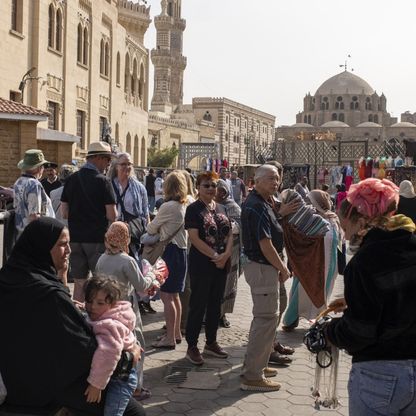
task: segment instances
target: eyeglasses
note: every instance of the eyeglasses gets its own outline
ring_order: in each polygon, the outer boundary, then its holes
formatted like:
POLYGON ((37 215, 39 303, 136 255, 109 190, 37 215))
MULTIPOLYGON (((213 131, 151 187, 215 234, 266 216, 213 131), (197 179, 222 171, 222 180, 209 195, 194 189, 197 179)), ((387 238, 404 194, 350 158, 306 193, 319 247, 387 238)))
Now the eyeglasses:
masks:
POLYGON ((125 167, 129 167, 133 165, 130 161, 129 163, 120 163, 117 165, 125 167))
POLYGON ((210 184, 203 184, 201 185, 202 187, 207 189, 210 188, 215 188, 213 189, 217 188, 217 184, 216 183, 212 183, 210 184))

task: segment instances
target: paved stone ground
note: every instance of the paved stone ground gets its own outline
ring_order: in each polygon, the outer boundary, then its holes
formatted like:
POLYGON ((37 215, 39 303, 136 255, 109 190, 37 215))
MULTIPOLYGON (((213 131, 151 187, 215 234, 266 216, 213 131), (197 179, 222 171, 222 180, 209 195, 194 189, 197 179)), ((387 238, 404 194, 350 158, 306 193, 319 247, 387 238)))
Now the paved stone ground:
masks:
MULTIPOLYGON (((225 360, 207 358, 203 367, 199 371, 206 369, 218 369, 221 382, 217 390, 205 390, 187 389, 178 387, 182 380, 175 381, 175 375, 165 379, 172 372, 180 378, 190 368, 194 368, 185 358, 186 342, 182 342, 174 351, 160 351, 152 348, 151 344, 163 331, 163 307, 160 301, 152 303, 158 313, 143 315, 145 337, 148 345, 145 366, 145 386, 150 388, 153 394, 152 398, 144 402, 148 416, 213 415, 223 416, 244 415, 284 416, 329 415, 348 415, 348 403, 346 387, 351 361, 347 354, 341 353, 339 366, 338 389, 341 405, 336 409, 315 410, 314 400, 311 396, 311 387, 314 380, 315 362, 301 341, 309 322, 301 321, 301 328, 291 333, 279 332, 280 341, 296 348, 292 364, 287 367, 277 367, 279 373, 275 379, 283 384, 279 392, 259 393, 244 392, 239 389, 240 381, 239 375, 241 370, 251 318, 252 303, 248 287, 243 276, 239 280, 238 293, 234 313, 228 316, 232 328, 219 330, 218 342, 229 352, 229 358, 225 360)), ((201 332, 199 347, 203 348, 204 336, 201 332)))

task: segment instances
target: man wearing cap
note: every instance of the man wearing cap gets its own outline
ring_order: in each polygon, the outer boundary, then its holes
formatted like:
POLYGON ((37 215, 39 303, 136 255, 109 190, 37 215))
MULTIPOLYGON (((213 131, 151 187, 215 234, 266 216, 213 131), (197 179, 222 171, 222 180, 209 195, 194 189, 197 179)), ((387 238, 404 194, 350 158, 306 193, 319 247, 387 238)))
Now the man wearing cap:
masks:
POLYGON ((62 185, 59 179, 58 180, 57 171, 58 166, 56 163, 48 162, 47 164, 46 162, 44 166, 46 177, 40 181, 47 195, 50 197, 50 195, 51 191, 57 189, 62 186, 62 185))
POLYGON ((17 166, 23 173, 14 184, 14 195, 15 225, 19 236, 30 222, 42 216, 47 216, 54 217, 54 213, 51 202, 39 180, 42 176, 45 163, 50 163, 44 159, 43 151, 36 149, 30 149, 25 152, 24 158, 19 162, 17 166))
POLYGON ((111 162, 112 154, 110 145, 104 142, 93 142, 88 146, 87 161, 80 170, 69 177, 65 183, 61 199, 61 211, 63 219, 68 219, 68 225, 71 238, 71 254, 70 261, 71 269, 70 273, 74 281, 74 300, 84 301, 83 285, 90 272, 94 271, 99 257, 104 251, 104 236, 109 224, 114 221, 117 216, 116 200, 111 183, 104 174, 111 162))

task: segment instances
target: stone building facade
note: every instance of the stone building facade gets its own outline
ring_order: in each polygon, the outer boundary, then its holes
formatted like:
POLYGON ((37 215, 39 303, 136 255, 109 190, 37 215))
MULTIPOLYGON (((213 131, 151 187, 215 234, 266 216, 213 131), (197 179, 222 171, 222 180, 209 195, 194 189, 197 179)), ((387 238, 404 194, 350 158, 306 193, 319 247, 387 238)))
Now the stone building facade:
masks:
POLYGON ((39 124, 38 138, 53 137, 57 140, 73 140, 72 158, 83 158, 90 142, 101 139, 110 134, 120 149, 130 152, 136 165, 146 164, 147 150, 149 54, 143 43, 145 33, 150 23, 150 7, 124 0, 39 0, 35 1, 5 0, 0 2, 0 28, 1 48, 8 57, 0 62, 0 96, 25 103, 50 112, 48 120, 39 124))
POLYGON ((216 124, 220 140, 220 159, 227 159, 230 164, 241 165, 248 163, 254 163, 259 152, 268 150, 274 141, 275 120, 274 116, 253 108, 226 98, 196 97, 193 100, 193 109, 196 119, 201 120, 207 120, 216 124))

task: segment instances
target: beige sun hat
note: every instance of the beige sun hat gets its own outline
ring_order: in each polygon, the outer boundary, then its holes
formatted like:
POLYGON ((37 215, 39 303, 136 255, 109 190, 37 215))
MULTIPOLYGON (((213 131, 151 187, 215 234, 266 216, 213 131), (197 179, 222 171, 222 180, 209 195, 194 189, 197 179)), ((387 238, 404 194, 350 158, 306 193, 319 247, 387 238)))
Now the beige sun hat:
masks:
POLYGON ((50 162, 46 161, 42 151, 38 149, 30 149, 26 151, 23 159, 19 161, 17 165, 18 169, 23 170, 31 170, 50 162))
POLYGON ((115 156, 113 155, 111 147, 108 143, 101 141, 98 142, 93 142, 88 146, 88 150, 87 157, 89 157, 98 155, 102 155, 115 156))

